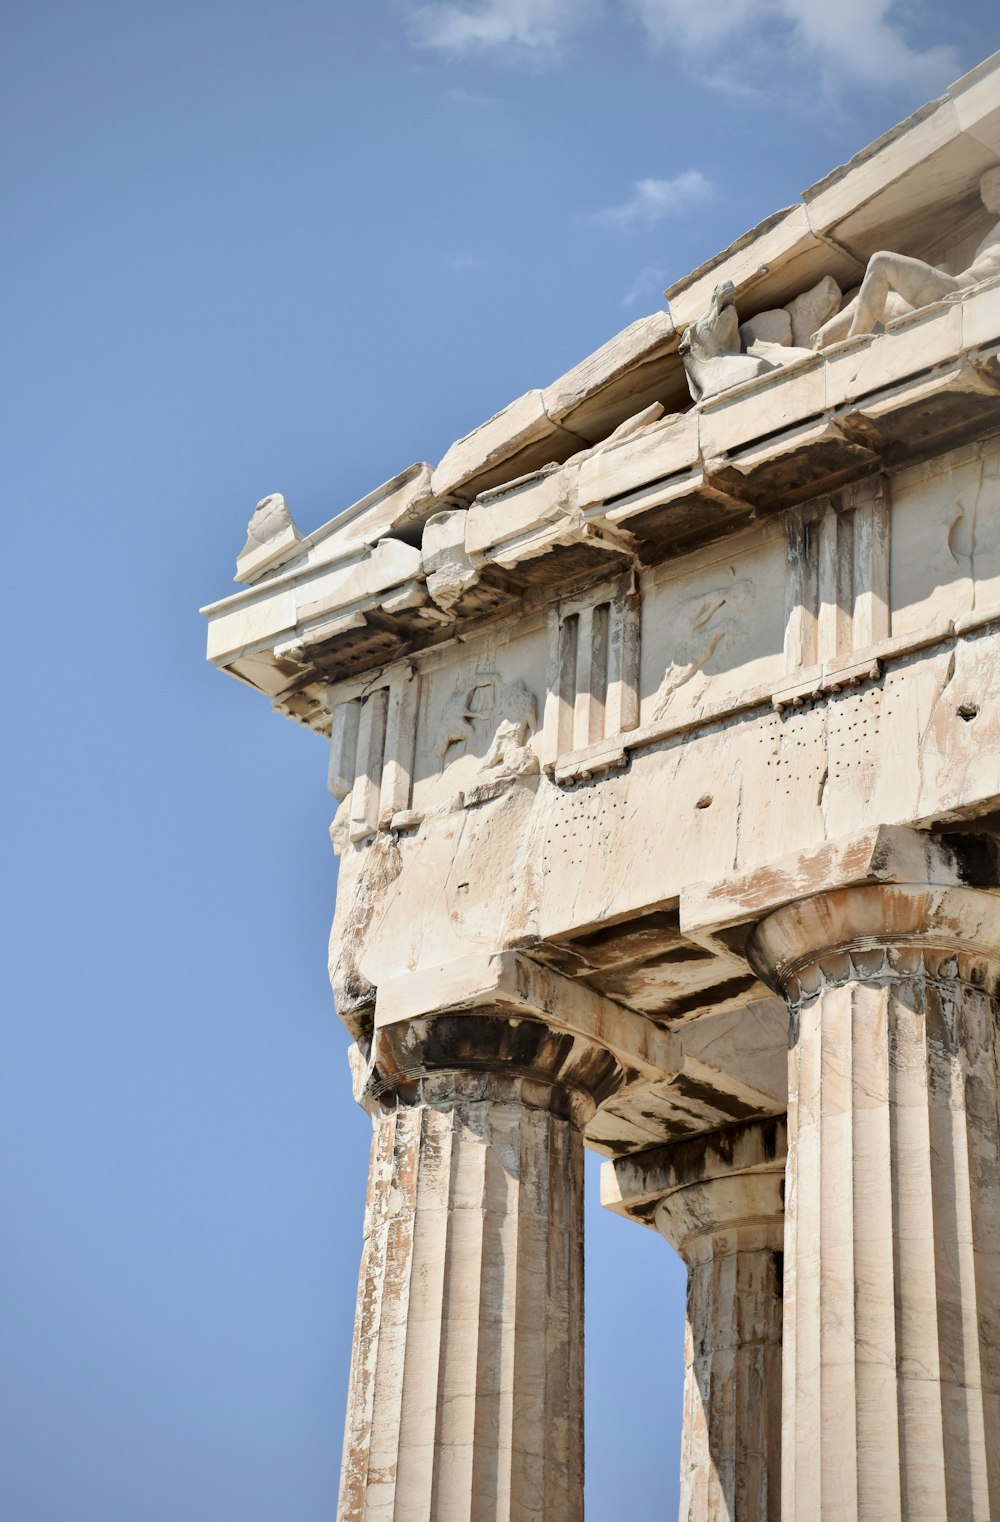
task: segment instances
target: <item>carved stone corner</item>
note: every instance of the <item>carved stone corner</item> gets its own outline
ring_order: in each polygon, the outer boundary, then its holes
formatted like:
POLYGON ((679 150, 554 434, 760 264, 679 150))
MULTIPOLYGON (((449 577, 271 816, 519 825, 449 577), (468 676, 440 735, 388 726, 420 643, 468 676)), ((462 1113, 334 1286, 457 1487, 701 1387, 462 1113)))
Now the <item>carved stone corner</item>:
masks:
POLYGON ((248 525, 247 540, 237 559, 236 581, 248 585, 253 584, 268 572, 274 570, 297 554, 304 538, 296 526, 283 494, 275 493, 259 500, 248 525))
POLYGON ((468 510, 458 508, 437 513, 430 517, 424 526, 421 547, 421 563, 429 596, 441 611, 448 612, 479 579, 479 569, 467 552, 465 544, 468 510))

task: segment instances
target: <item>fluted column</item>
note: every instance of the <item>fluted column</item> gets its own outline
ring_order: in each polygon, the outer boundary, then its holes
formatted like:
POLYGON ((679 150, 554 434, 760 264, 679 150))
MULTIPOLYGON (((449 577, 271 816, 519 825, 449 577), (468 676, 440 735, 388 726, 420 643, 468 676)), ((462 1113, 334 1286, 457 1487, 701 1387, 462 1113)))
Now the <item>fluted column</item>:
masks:
POLYGON ((608 1054, 532 1020, 513 1021, 468 1013, 413 1022, 380 1034, 378 1052, 365 1078, 374 1127, 339 1509, 343 1522, 583 1522, 583 1161, 580 1125, 619 1071, 608 1054))
MULTIPOLYGON (((782 1286, 784 1157, 772 1158, 745 1172, 720 1172, 667 1193, 655 1211, 654 1222, 688 1265, 684 1411, 682 1436, 680 1522, 780 1522, 780 1487, 782 1286)), ((672 1153, 695 1153, 690 1162, 673 1160, 679 1174, 705 1168, 705 1149, 720 1150, 715 1138, 701 1138, 669 1148, 672 1153)), ((740 1127, 742 1150, 754 1142, 753 1131, 774 1131, 774 1122, 740 1127)))
POLYGON ((754 935, 750 953, 762 974, 785 992, 791 1012, 784 1331, 783 1522, 982 1522, 1000 1518, 1000 1142, 997 1105, 997 991, 1000 966, 1000 898, 967 888, 896 883, 845 888, 785 906, 766 918, 754 935))

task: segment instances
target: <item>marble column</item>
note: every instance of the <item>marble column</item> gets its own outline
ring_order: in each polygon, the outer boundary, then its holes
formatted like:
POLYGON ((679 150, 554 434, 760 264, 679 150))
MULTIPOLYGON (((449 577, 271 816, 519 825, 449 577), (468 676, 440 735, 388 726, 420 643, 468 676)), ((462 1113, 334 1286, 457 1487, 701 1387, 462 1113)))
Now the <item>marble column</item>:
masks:
MULTIPOLYGON (((680 1175, 703 1169, 712 1175, 667 1193, 655 1210, 655 1224, 688 1266, 684 1410, 682 1437, 680 1522, 779 1522, 780 1504, 782 1280, 784 1158, 773 1155, 773 1144, 758 1149, 772 1156, 750 1171, 726 1173, 705 1166, 705 1151, 719 1152, 716 1137, 700 1138, 670 1147, 672 1165, 680 1175), (678 1155, 693 1153, 690 1162, 678 1155)), ((756 1131, 774 1131, 774 1122, 739 1127, 744 1152, 756 1131)))
POLYGON ((786 994, 791 1012, 784 1317, 783 1522, 980 1522, 1000 1518, 1000 1142, 997 1101, 997 993, 1000 974, 1000 897, 962 887, 884 882, 826 892, 780 908, 757 926, 750 953, 759 971, 786 994))
POLYGON ((615 1061, 599 1048, 531 1020, 510 1020, 470 1012, 415 1021, 380 1032, 363 1083, 374 1126, 338 1518, 352 1522, 583 1522, 583 1148, 580 1127, 620 1075, 615 1061))

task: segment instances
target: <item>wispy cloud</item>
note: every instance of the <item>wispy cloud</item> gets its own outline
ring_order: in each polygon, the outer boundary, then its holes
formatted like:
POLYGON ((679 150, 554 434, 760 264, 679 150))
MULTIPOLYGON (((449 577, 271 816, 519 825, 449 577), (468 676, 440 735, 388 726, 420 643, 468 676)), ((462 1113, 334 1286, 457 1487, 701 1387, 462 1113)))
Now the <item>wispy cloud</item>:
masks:
POLYGON ((457 57, 479 54, 503 55, 534 67, 556 61, 572 38, 606 13, 639 22, 653 46, 671 49, 712 85, 747 96, 786 97, 797 82, 806 90, 819 84, 825 95, 834 97, 852 87, 917 89, 932 95, 960 73, 958 53, 950 45, 917 46, 906 35, 906 0, 741 0, 579 0, 405 0, 416 44, 457 57))
POLYGON ((695 205, 703 204, 714 195, 714 186, 698 169, 688 169, 671 178, 644 178, 633 182, 630 195, 622 202, 592 213, 589 220, 606 227, 626 230, 651 226, 683 213, 695 205))
POLYGON ((634 307, 640 302, 655 302, 661 295, 669 275, 669 270, 662 266, 645 265, 636 274, 629 288, 622 299, 621 305, 626 308, 634 307))
POLYGON ((640 21, 654 45, 676 49, 702 68, 706 80, 753 94, 755 86, 766 96, 780 71, 790 68, 813 75, 818 71, 821 82, 831 94, 853 84, 882 89, 899 86, 916 87, 931 93, 941 89, 961 71, 957 52, 949 46, 916 47, 907 39, 903 25, 906 7, 895 0, 757 0, 702 0, 694 7, 689 0, 623 0, 627 8, 640 21))
POLYGON ((488 107, 497 104, 497 98, 486 93, 468 89, 463 86, 458 86, 448 91, 448 96, 454 103, 475 108, 488 107))
POLYGON ((417 4, 411 7, 411 20, 415 39, 419 45, 456 55, 490 51, 513 51, 536 59, 557 56, 570 35, 593 20, 603 8, 603 0, 475 0, 471 3, 453 3, 449 0, 442 3, 417 4))

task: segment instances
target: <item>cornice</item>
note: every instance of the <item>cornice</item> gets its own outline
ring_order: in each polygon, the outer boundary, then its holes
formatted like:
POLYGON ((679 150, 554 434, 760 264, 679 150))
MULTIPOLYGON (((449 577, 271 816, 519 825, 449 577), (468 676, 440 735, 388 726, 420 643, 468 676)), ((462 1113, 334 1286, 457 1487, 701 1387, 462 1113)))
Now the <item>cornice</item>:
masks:
POLYGON ((387 536, 312 566, 298 564, 208 607, 210 660, 270 696, 275 708, 324 733, 329 723, 323 696, 330 684, 356 677, 448 640, 468 635, 583 581, 625 573, 743 530, 747 525, 877 472, 900 468, 1000 425, 1000 279, 891 323, 883 334, 850 340, 604 445, 502 487, 444 515, 448 522, 425 549, 387 536), (447 597, 436 590, 446 564, 447 597))

